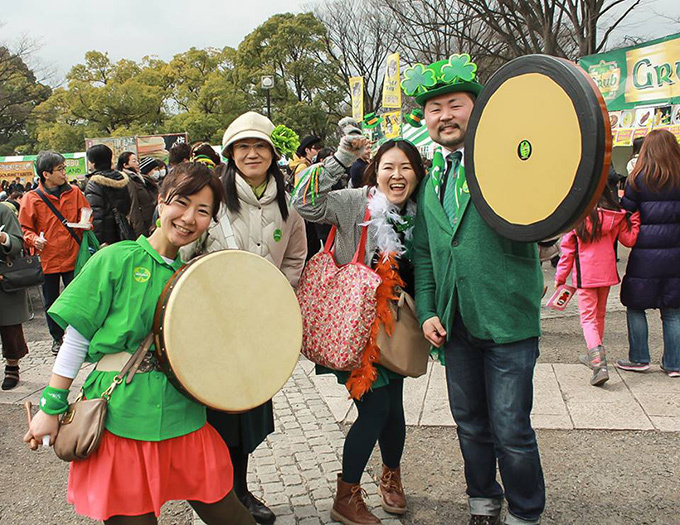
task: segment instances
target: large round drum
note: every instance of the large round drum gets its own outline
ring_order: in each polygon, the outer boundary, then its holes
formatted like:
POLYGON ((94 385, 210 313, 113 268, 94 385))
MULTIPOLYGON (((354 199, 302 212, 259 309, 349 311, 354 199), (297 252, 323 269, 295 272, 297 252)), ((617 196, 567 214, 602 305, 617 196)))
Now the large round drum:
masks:
POLYGON ((224 250, 196 258, 176 272, 168 282, 158 302, 154 322, 157 354, 161 367, 175 386, 189 397, 211 408, 231 412, 241 412, 258 406, 269 400, 280 390, 291 375, 298 360, 302 339, 302 323, 299 305, 293 290, 286 278, 274 265, 259 256, 239 250, 224 250))
POLYGON ((513 60, 502 67, 492 76, 478 98, 468 124, 465 149, 465 169, 471 197, 477 209, 486 222, 501 235, 514 240, 530 242, 550 238, 570 229, 595 205, 605 184, 611 157, 611 129, 604 101, 596 85, 580 67, 566 60, 544 55, 530 55, 513 60))

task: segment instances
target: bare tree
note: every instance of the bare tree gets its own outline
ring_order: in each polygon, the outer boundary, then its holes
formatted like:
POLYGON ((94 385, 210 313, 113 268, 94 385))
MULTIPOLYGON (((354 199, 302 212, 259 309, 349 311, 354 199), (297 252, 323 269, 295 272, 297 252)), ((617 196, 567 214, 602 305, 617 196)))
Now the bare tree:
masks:
POLYGON ((492 69, 504 62, 516 57, 533 53, 542 53, 574 59, 580 56, 604 50, 613 31, 639 6, 650 0, 384 0, 388 7, 403 28, 399 48, 406 49, 412 61, 441 59, 454 52, 468 52, 487 69, 492 69))
POLYGON ((399 47, 408 63, 425 62, 433 62, 447 57, 455 53, 467 53, 474 57, 481 69, 487 70, 496 69, 500 58, 508 55, 508 44, 497 38, 493 30, 486 24, 475 10, 471 9, 467 2, 459 2, 448 0, 383 0, 397 23, 393 25, 398 28, 397 38, 399 42, 399 47))
POLYGON ((361 75, 364 79, 364 105, 367 112, 377 111, 381 104, 381 95, 386 57, 392 52, 404 50, 401 44, 397 42, 394 25, 395 21, 375 0, 327 0, 315 6, 315 15, 323 22, 327 29, 327 44, 328 52, 337 59, 340 65, 339 73, 349 95, 349 77, 361 75))

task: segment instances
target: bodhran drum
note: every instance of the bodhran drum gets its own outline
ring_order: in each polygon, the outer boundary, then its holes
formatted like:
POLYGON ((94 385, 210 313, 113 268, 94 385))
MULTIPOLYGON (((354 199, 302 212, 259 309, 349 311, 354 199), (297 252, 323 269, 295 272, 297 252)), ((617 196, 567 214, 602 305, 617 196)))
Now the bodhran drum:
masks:
POLYGON ((231 412, 242 412, 261 405, 273 397, 291 376, 299 357, 302 340, 302 321, 299 305, 294 292, 285 276, 271 263, 259 256, 239 250, 224 250, 196 258, 176 272, 166 285, 158 301, 154 321, 156 352, 161 367, 175 387, 189 397, 213 409, 231 412))
POLYGON ((596 204, 605 185, 611 157, 611 127, 604 100, 591 78, 578 66, 566 60, 544 55, 530 55, 515 59, 500 68, 487 83, 477 99, 468 124, 465 147, 465 170, 471 198, 483 219, 502 236, 513 240, 531 242, 554 237, 574 227, 596 204))

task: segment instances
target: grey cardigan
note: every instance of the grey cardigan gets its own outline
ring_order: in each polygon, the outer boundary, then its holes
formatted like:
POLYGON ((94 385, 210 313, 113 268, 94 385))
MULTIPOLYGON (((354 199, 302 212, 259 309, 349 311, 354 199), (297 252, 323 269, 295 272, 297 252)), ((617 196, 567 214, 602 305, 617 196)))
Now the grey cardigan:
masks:
MULTIPOLYGON (((361 228, 368 201, 368 193, 371 188, 332 190, 333 186, 345 175, 345 169, 333 155, 325 159, 323 166, 319 174, 318 193, 312 201, 312 183, 305 193, 306 185, 304 180, 317 165, 312 166, 302 173, 300 185, 291 200, 291 204, 305 220, 313 222, 337 225, 337 233, 335 243, 335 259, 338 264, 343 265, 351 262, 360 239, 361 228)), ((366 256, 363 262, 369 266, 377 249, 375 242, 375 233, 369 225, 366 249, 366 256)))

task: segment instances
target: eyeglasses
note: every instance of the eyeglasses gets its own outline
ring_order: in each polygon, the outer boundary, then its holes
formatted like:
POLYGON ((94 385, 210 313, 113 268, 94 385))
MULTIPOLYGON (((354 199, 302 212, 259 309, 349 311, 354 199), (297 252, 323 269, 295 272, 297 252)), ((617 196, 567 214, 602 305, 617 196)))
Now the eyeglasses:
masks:
POLYGON ((53 169, 51 173, 58 172, 65 172, 66 170, 66 169, 65 165, 61 165, 54 168, 53 169))

